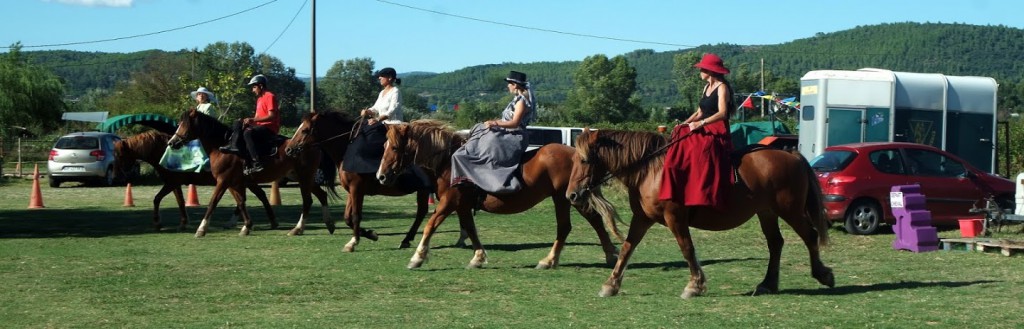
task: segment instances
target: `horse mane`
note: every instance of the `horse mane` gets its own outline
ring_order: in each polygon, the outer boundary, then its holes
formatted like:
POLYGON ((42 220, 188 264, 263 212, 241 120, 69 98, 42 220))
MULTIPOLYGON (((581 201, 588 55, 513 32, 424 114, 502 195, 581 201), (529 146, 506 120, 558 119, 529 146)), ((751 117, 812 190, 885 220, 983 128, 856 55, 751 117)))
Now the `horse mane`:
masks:
POLYGON ((149 130, 122 140, 122 147, 133 154, 138 158, 151 164, 158 163, 172 135, 155 130, 149 130))
MULTIPOLYGON (((336 123, 348 123, 349 125, 354 124, 356 120, 351 117, 348 113, 337 111, 326 111, 317 113, 319 120, 329 120, 336 123)), ((313 114, 314 113, 306 113, 303 118, 304 121, 310 120, 313 114)))
POLYGON ((191 122, 190 117, 194 111, 196 127, 189 126, 185 128, 189 130, 198 130, 207 137, 219 140, 226 141, 227 137, 226 133, 230 130, 228 126, 215 118, 195 110, 182 112, 179 122, 187 125, 191 122))
POLYGON ((582 143, 577 143, 577 151, 580 156, 596 155, 606 167, 609 172, 618 174, 627 186, 638 186, 647 173, 660 173, 664 160, 665 153, 662 147, 667 143, 667 139, 662 135, 650 132, 606 130, 599 130, 590 133, 598 134, 592 145, 581 138, 582 143))
MULTIPOLYGON (((440 165, 444 161, 437 161, 449 159, 451 154, 465 143, 465 137, 460 135, 450 126, 443 121, 428 119, 421 119, 405 124, 408 128, 406 133, 406 137, 408 141, 407 147, 412 148, 416 156, 414 161, 418 164, 434 168, 440 165)), ((388 134, 388 140, 392 141, 400 138, 397 134, 398 129, 389 129, 388 134)))

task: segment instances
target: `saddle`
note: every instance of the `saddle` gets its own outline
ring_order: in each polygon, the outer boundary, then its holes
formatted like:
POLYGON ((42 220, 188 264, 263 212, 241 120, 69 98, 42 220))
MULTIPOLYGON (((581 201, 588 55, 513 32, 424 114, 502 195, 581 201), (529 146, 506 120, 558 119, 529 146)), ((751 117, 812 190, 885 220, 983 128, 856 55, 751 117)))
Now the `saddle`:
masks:
MULTIPOLYGON (((257 154, 258 158, 263 159, 276 157, 280 146, 289 140, 289 137, 280 135, 275 135, 270 138, 264 138, 264 140, 260 140, 259 138, 255 139, 257 154)), ((247 147, 243 138, 237 138, 237 144, 233 146, 239 150, 238 155, 247 159, 251 158, 247 147)))

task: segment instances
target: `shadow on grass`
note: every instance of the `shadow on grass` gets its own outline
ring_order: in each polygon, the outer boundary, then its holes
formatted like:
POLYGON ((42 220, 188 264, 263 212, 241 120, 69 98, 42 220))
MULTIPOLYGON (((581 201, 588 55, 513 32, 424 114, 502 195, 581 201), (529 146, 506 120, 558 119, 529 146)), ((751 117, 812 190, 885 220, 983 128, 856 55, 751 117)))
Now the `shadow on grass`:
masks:
MULTIPOLYGON (((678 261, 661 262, 649 263, 635 263, 631 262, 627 265, 629 269, 660 269, 665 271, 674 270, 680 270, 689 269, 687 261, 678 261)), ((736 258, 734 259, 716 259, 700 260, 700 264, 703 266, 708 266, 718 264, 747 261, 755 261, 767 260, 763 258, 736 258)), ((606 265, 602 262, 590 263, 585 264, 579 263, 566 263, 560 264, 560 266, 586 268, 612 268, 613 266, 606 265)))
POLYGON ((778 294, 791 295, 845 295, 860 294, 872 292, 902 290, 937 287, 952 288, 956 288, 981 284, 996 283, 1001 281, 985 280, 980 280, 976 281, 947 281, 931 282, 909 281, 891 282, 879 283, 868 285, 841 286, 833 288, 823 287, 819 289, 783 289, 778 294))
MULTIPOLYGON (((98 237, 149 234, 156 233, 152 225, 152 208, 138 204, 134 208, 112 211, 104 209, 57 209, 7 210, 0 212, 0 238, 42 238, 65 237, 98 237)), ((161 207, 162 229, 159 233, 193 233, 207 208, 187 208, 190 220, 188 229, 181 231, 177 229, 179 218, 175 207, 161 207)), ((296 224, 301 208, 300 204, 293 206, 275 206, 274 210, 280 226, 275 231, 289 230, 296 224)), ((229 206, 219 206, 214 212, 211 228, 212 232, 223 230, 237 230, 241 227, 225 229, 221 226, 231 219, 233 208, 229 206)), ((261 207, 249 206, 248 210, 254 221, 254 231, 271 231, 266 214, 261 207)), ((307 230, 326 230, 323 223, 312 222, 307 226, 307 230)))

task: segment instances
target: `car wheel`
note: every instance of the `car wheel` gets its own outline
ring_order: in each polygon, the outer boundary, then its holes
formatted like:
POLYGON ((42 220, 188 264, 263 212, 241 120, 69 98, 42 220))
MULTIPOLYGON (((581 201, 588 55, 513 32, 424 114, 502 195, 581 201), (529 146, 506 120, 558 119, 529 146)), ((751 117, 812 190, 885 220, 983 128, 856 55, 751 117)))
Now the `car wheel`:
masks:
POLYGON ((1013 196, 1008 196, 1004 195, 995 198, 995 202, 999 208, 1010 213, 1014 213, 1015 209, 1015 204, 1013 196))
POLYGON ((314 176, 314 180, 315 184, 321 186, 326 185, 326 179, 324 171, 319 168, 315 171, 314 176))
POLYGON ((848 233, 858 235, 867 235, 874 234, 878 229, 882 221, 882 214, 877 203, 865 200, 854 202, 847 211, 845 221, 845 228, 848 233))
POLYGON ((52 188, 58 188, 61 182, 59 179, 52 176, 49 176, 48 183, 49 181, 49 186, 52 188))

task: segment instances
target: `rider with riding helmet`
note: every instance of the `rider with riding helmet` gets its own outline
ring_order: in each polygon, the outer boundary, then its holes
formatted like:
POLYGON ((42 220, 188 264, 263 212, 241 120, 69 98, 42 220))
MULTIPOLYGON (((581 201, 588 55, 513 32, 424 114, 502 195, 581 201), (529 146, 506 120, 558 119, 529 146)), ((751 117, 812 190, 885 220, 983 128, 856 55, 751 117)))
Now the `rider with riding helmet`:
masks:
POLYGON ((244 171, 248 175, 259 172, 263 170, 256 143, 269 140, 278 134, 280 127, 280 116, 275 95, 267 89, 267 78, 260 74, 252 77, 248 84, 256 98, 256 107, 254 116, 240 119, 233 125, 233 133, 228 145, 220 147, 220 151, 228 153, 239 153, 237 146, 239 137, 243 137, 251 160, 251 166, 244 171))

